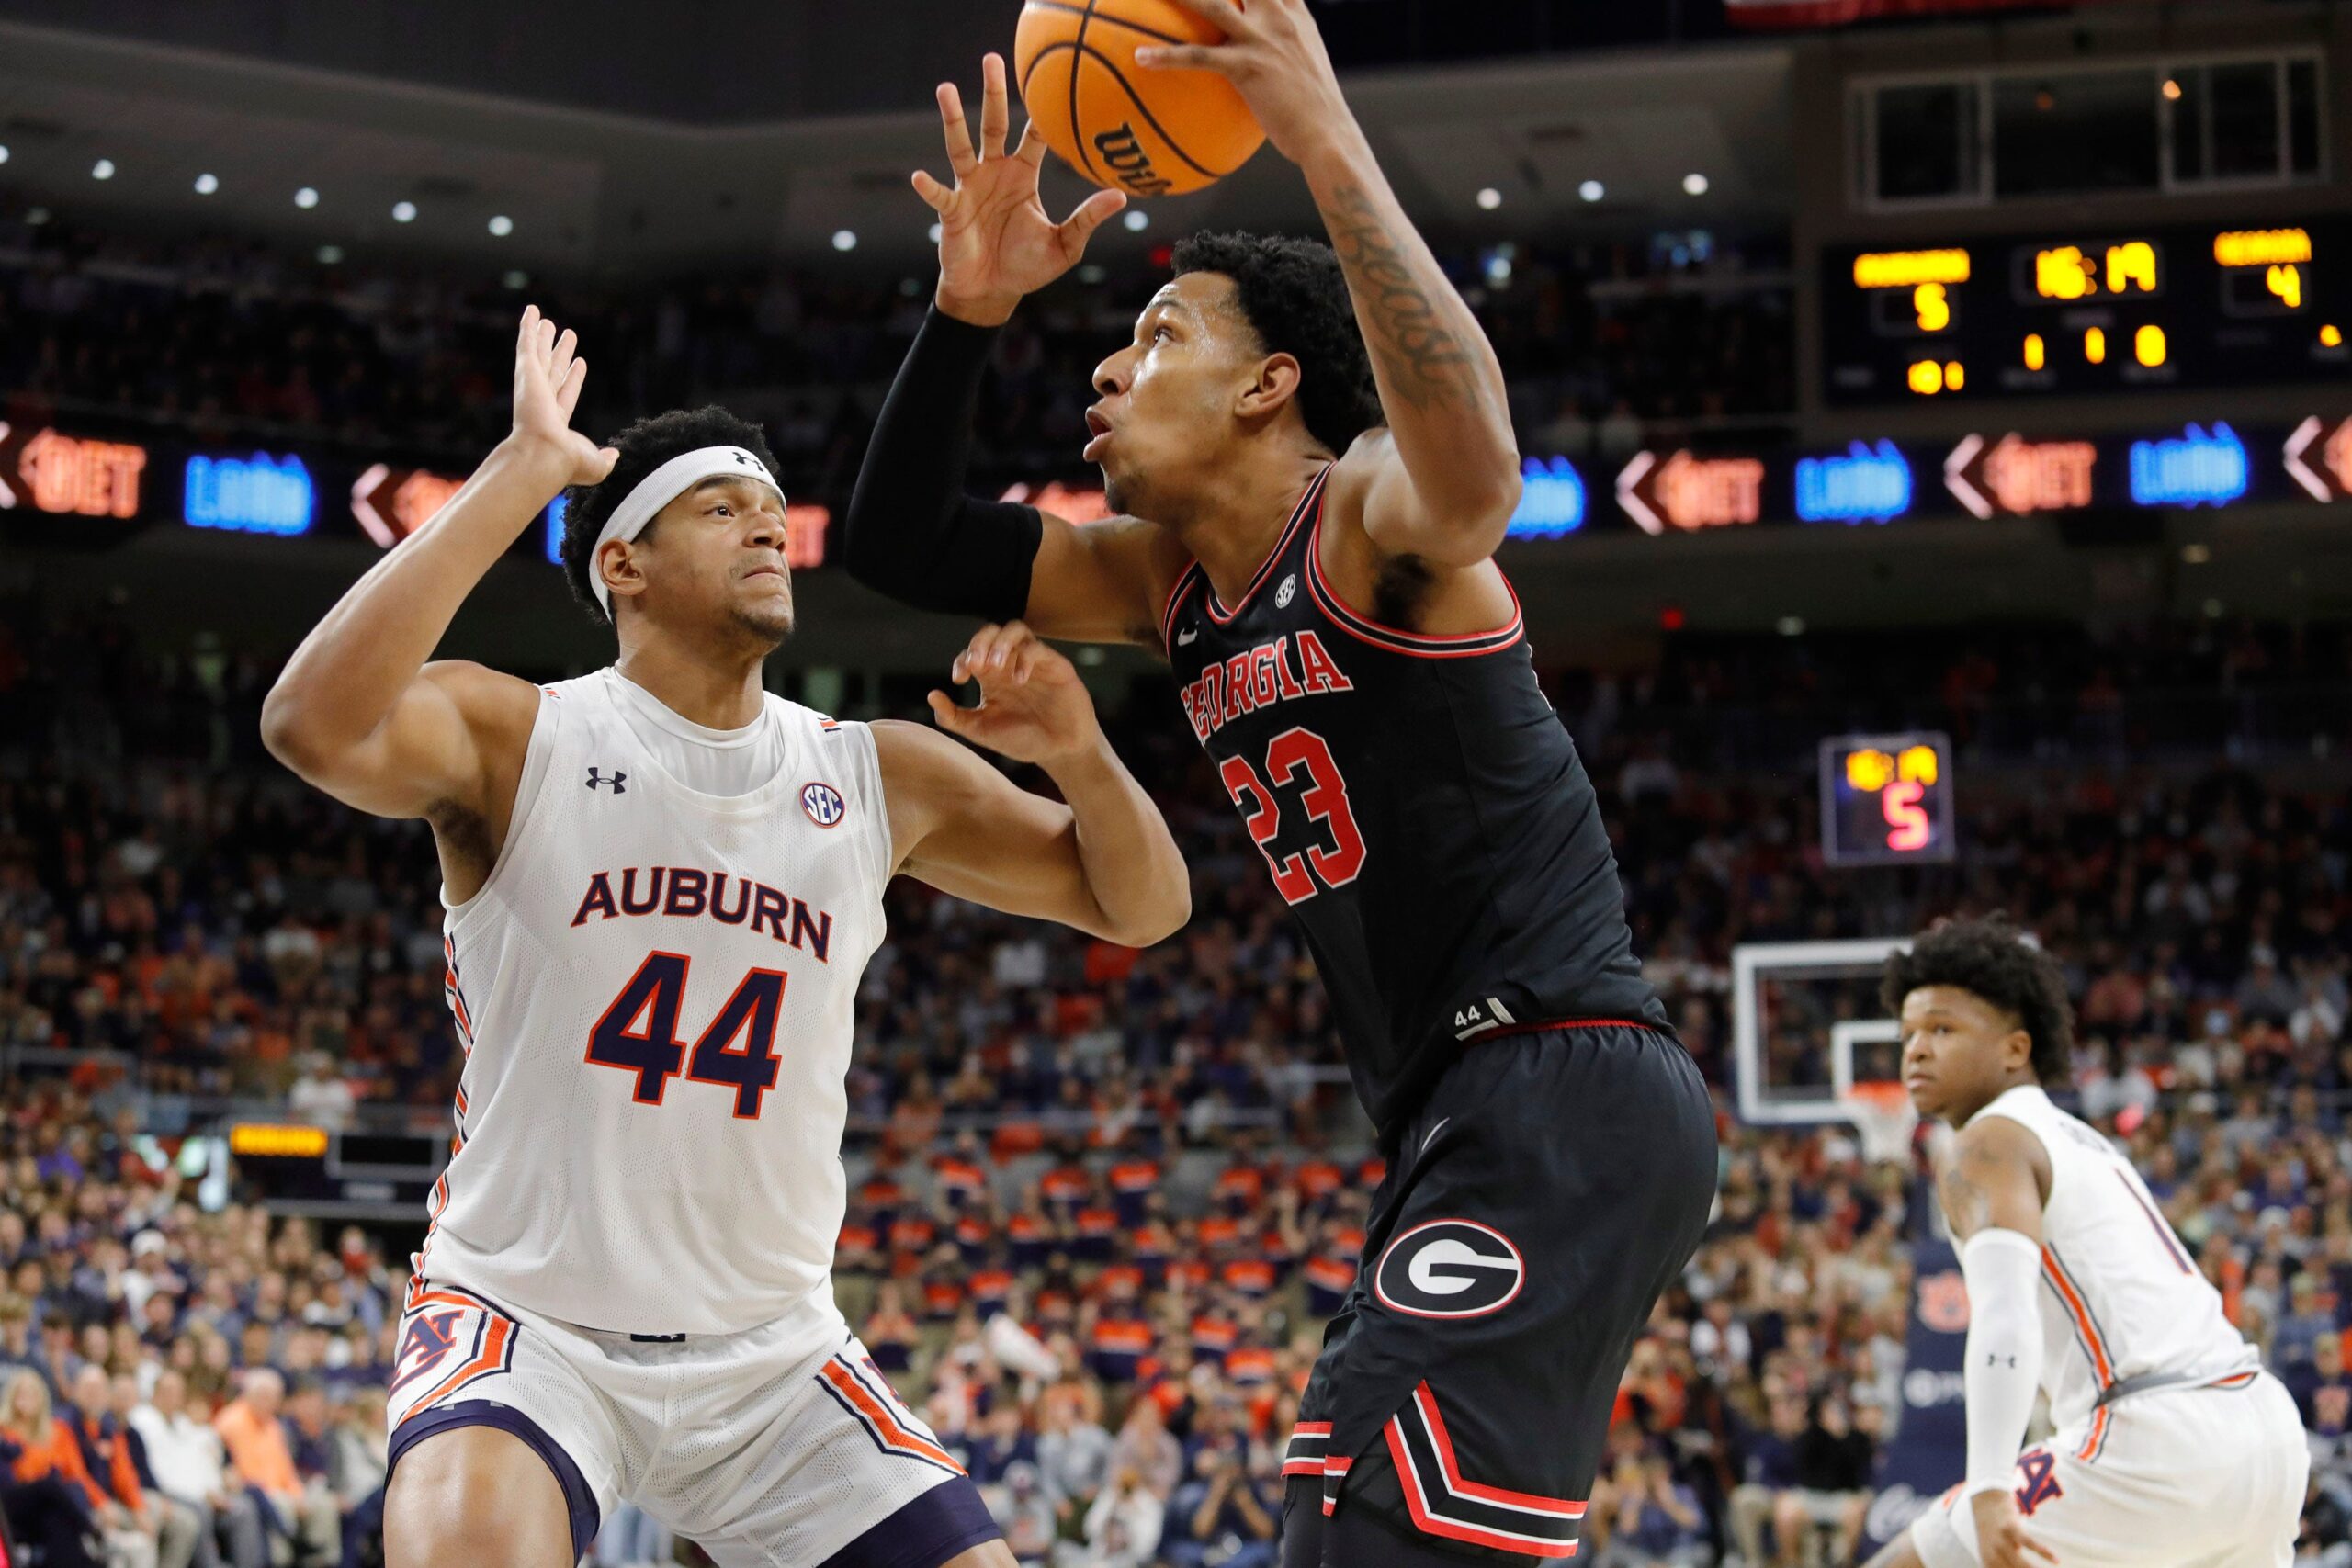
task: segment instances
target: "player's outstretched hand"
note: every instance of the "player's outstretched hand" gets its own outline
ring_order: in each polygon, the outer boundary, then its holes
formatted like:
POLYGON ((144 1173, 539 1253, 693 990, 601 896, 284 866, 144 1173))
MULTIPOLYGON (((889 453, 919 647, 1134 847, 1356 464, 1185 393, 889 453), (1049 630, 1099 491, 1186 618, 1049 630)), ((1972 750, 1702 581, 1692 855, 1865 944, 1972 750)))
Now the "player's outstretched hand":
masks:
POLYGON ((514 424, 510 443, 547 465, 560 485, 601 483, 618 459, 616 448, 602 447, 570 427, 585 380, 586 361, 577 356, 577 335, 568 328, 560 333, 534 305, 526 308, 518 332, 514 384, 514 424))
POLYGON ((1125 204, 1122 193, 1098 190, 1057 225, 1042 206, 1037 179, 1047 149, 1033 125, 1025 128, 1017 148, 1006 151, 1010 114, 1005 61, 992 52, 984 58, 983 113, 977 150, 956 85, 942 83, 936 92, 954 184, 950 188, 922 170, 912 175, 913 188, 939 216, 941 275, 935 299, 944 313, 975 325, 994 326, 1008 319, 1022 298, 1053 281, 1079 261, 1092 232, 1125 204))
POLYGON ((1240 94, 1277 151, 1295 164, 1304 164, 1351 130, 1354 123, 1317 26, 1303 0, 1253 0, 1247 9, 1237 0, 1176 0, 1225 32, 1223 43, 1153 45, 1136 50, 1136 63, 1148 68, 1212 71, 1226 77, 1240 94))
POLYGON ((1100 731, 1091 698, 1068 659, 1040 640, 1019 621, 981 627, 950 667, 955 682, 976 681, 981 689, 978 705, 962 708, 948 693, 935 690, 929 694, 930 707, 942 729, 1017 761, 1045 765, 1086 752, 1100 743, 1100 731))
POLYGON ((2059 1562, 2057 1555, 2028 1532, 2012 1494, 2005 1488, 1977 1492, 1969 1500, 1979 1536, 1979 1558, 1983 1568, 2045 1568, 2059 1562))

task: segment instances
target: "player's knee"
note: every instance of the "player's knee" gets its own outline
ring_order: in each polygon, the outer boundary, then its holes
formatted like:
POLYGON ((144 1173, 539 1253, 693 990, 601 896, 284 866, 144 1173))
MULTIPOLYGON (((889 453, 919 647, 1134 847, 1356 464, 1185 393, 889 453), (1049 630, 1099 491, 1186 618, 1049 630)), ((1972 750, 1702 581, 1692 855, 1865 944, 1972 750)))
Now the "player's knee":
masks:
POLYGON ((460 1565, 514 1564, 515 1568, 568 1568, 575 1562, 570 1519, 562 1490, 545 1461, 518 1437, 492 1427, 470 1426, 450 1428, 424 1438, 401 1457, 386 1490, 383 1527, 387 1568, 457 1568, 460 1565))

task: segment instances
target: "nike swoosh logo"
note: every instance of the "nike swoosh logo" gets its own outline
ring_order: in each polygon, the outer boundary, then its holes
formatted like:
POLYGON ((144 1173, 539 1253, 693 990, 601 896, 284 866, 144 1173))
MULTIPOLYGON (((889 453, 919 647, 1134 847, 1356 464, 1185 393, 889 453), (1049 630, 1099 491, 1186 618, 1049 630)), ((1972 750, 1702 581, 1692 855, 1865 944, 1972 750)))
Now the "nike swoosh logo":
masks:
POLYGON ((1440 1120, 1430 1130, 1420 1147, 1420 1152, 1425 1153, 1439 1133, 1450 1121, 1450 1116, 1440 1120))
POLYGON ((1187 629, 1178 633, 1175 640, 1178 646, 1188 646, 1195 640, 1198 635, 1197 629, 1187 629))

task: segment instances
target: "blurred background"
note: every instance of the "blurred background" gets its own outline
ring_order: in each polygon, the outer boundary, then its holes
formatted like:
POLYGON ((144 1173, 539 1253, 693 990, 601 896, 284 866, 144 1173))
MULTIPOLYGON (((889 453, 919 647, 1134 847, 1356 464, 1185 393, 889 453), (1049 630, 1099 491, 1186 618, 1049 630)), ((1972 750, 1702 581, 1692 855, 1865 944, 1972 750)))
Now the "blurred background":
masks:
MULTIPOLYGON (((2307 1560, 2352 1563, 2352 1188, 2346 921, 2352 897, 2352 7, 2313 0, 2032 5, 1929 0, 1315 0, 1351 101, 1402 199, 1482 317, 1510 378, 1526 494, 1504 553, 1547 690, 1601 789, 1644 964, 1720 1096, 1724 1152, 1717 1223, 1629 1368, 1583 1553, 1600 1564, 1846 1564, 1961 1472, 1960 1282, 1900 1107, 1873 975, 1890 943, 1945 912, 2007 910, 2063 960, 2080 1021, 2070 1105, 2129 1145, 2178 1233, 2302 1404, 2315 1452, 2307 1560)), ((174 1511, 242 1481, 285 1494, 294 1538, 220 1538, 235 1564, 376 1562, 389 1337, 458 1082, 429 834, 351 814, 296 783, 259 746, 258 706, 284 656, 355 576, 424 522, 505 430, 514 317, 530 301, 582 333, 592 434, 667 407, 717 400, 760 423, 785 468, 802 629, 769 667, 775 690, 843 717, 913 716, 969 627, 891 606, 845 579, 836 531, 879 400, 930 298, 933 243, 906 173, 942 163, 930 88, 1012 43, 1013 4, 388 0, 0 0, 0 1442, 69 1431, 123 1561, 187 1562, 174 1511)), ((1084 649, 1086 677, 1193 861, 1192 926, 1140 954, 899 886, 859 1023, 838 1294, 879 1360, 981 1483, 1024 1564, 1267 1568, 1281 1450, 1321 1328, 1356 1268, 1377 1156, 1348 1089, 1320 985, 1150 659, 1084 649)), ((978 432, 975 488, 1094 516, 1100 477, 1078 463, 1090 376, 1195 229, 1315 230, 1304 183, 1271 152, 1207 193, 1135 208, 1002 336, 978 432)), ((554 516, 529 529, 461 615, 444 651, 545 680, 596 669, 613 651, 549 564, 554 516)), ((613 1565, 696 1557, 626 1511, 596 1549, 613 1565)), ((1056 165, 1046 204, 1063 211, 1084 187, 1056 165)))

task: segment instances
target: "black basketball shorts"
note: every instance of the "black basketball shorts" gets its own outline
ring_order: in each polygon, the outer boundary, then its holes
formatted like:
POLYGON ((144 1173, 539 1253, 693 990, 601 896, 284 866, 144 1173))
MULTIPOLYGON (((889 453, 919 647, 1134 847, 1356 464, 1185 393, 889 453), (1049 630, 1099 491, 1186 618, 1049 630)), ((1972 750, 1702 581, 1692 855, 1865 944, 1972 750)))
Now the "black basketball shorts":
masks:
POLYGON ((1699 1070, 1674 1038, 1637 1023, 1598 1021, 1560 1025, 1467 1046, 1399 1136, 1374 1201, 1363 1265, 1326 1336, 1286 1450, 1284 1568, 1376 1568, 1390 1563, 1556 1559, 1574 1556, 1587 1496, 1601 1460, 1620 1377, 1657 1299, 1694 1253, 1711 1212, 1718 1168, 1713 1109, 1699 1070))

